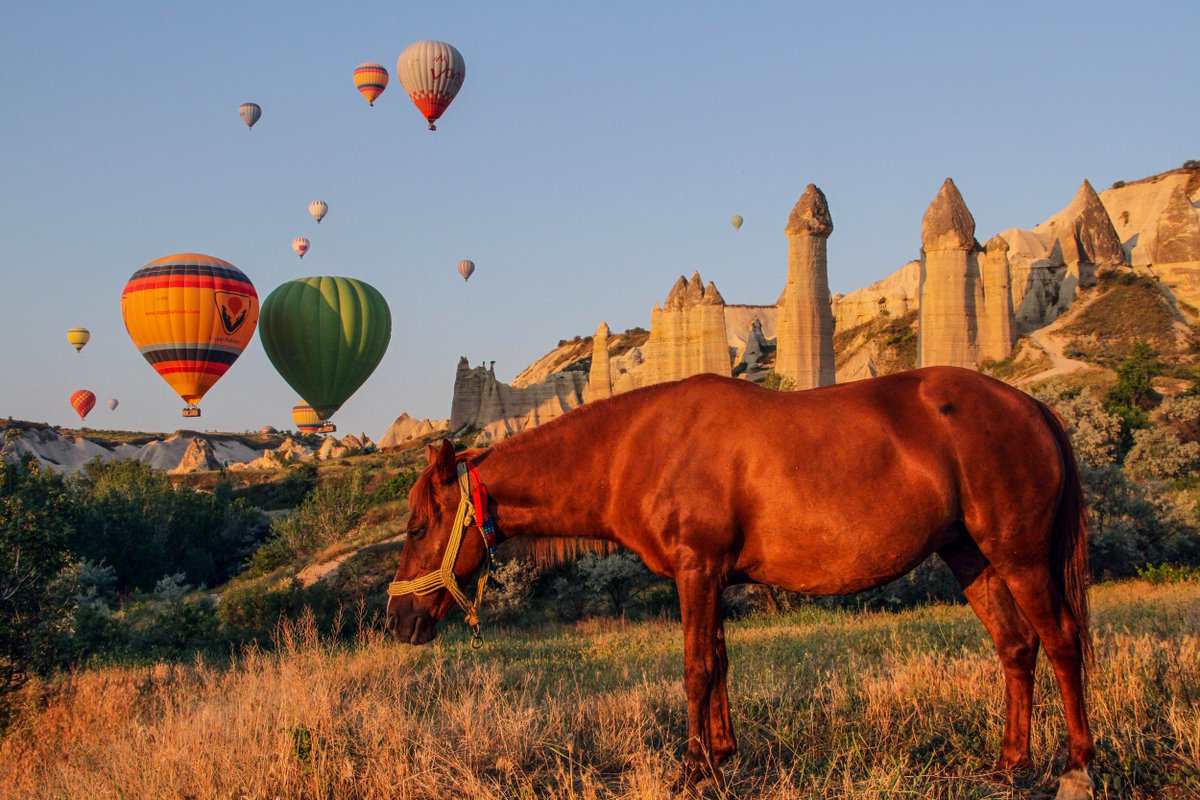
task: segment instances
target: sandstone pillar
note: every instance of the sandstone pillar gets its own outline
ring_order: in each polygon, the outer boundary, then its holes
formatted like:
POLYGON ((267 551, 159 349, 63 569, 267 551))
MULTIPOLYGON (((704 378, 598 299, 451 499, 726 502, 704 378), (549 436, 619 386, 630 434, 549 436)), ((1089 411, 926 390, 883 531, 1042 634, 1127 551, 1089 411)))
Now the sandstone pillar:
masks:
POLYGON ((947 178, 923 217, 918 339, 918 366, 949 365, 974 369, 977 365, 977 325, 975 300, 978 265, 975 257, 974 220, 953 181, 947 178))
POLYGON ((798 390, 833 384, 835 380, 833 341, 833 318, 827 274, 827 240, 833 229, 825 195, 815 185, 809 184, 791 212, 785 231, 789 241, 787 282, 779 303, 775 373, 793 381, 798 390))
POLYGON ((645 357, 643 385, 679 379, 703 372, 711 372, 726 376, 731 374, 731 357, 725 329, 725 302, 711 281, 706 289, 697 271, 688 282, 681 276, 675 283, 662 306, 656 303, 651 314, 651 332, 644 349, 645 357))
POLYGON ((587 390, 587 401, 610 397, 612 393, 612 383, 611 379, 607 340, 610 331, 606 323, 602 321, 593 336, 592 357, 587 390))
POLYGON ((979 358, 1000 361, 1007 357, 1011 352, 1014 339, 1015 317, 1012 303, 1010 281, 1010 268, 1008 257, 1009 245, 1003 237, 997 235, 988 241, 982 254, 977 254, 981 259, 981 302, 977 307, 979 331, 979 358))

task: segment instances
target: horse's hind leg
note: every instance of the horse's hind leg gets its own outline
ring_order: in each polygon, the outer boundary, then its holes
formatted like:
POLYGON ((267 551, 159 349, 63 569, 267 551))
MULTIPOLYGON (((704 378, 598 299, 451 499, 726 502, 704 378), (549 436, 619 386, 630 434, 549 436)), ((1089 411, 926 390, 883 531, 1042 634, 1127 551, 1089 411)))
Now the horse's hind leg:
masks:
POLYGON ((1053 668, 1063 701, 1068 737, 1068 771, 1060 780, 1058 798, 1084 798, 1090 796, 1091 783, 1086 770, 1095 753, 1095 747, 1089 729, 1085 706, 1083 676, 1083 645, 1078 625, 1068 610, 1047 564, 1041 563, 1002 564, 999 571, 1021 610, 1039 634, 1053 668))
POLYGON ((1004 669, 1006 697, 1006 714, 1001 753, 996 769, 1004 771, 1031 769, 1030 731, 1035 669, 1039 643, 1037 633, 1019 609, 1006 585, 969 536, 965 535, 937 552, 952 571, 972 606, 992 638, 1004 669))

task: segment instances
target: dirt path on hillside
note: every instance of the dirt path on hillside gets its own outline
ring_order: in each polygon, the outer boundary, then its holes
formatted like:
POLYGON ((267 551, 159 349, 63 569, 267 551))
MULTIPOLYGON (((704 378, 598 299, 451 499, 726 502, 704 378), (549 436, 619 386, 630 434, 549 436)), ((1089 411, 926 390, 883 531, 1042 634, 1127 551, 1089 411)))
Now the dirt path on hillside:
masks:
POLYGON ((341 565, 350 558, 364 551, 384 545, 397 542, 403 540, 404 534, 400 534, 342 553, 330 560, 308 565, 297 573, 296 577, 303 587, 307 587, 320 580, 329 580, 336 576, 341 565))
POLYGON ((1064 353, 1064 342, 1058 335, 1062 328, 1074 320, 1082 310, 1095 301, 1095 294, 1084 301, 1074 303, 1067 313, 1061 314, 1051 324, 1027 334, 1030 340, 1040 348, 1051 359, 1052 367, 1022 380, 1023 384, 1033 384, 1095 366, 1088 363, 1066 357, 1064 353))

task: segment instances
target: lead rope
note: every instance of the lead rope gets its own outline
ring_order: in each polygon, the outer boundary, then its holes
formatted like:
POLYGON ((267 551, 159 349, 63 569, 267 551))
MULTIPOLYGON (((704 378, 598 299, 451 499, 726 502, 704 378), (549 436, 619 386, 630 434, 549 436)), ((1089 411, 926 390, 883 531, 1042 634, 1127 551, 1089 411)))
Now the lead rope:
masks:
POLYGON ((486 514, 486 508, 481 515, 477 513, 471 499, 470 480, 467 463, 459 463, 457 468, 461 497, 456 516, 440 568, 419 578, 403 581, 395 581, 388 584, 388 596, 411 594, 424 597, 444 587, 464 611, 465 619, 472 632, 471 648, 478 649, 483 645, 479 612, 486 583, 494 564, 494 549, 483 526, 491 521, 482 519, 486 514), (486 556, 477 584, 475 602, 470 602, 460 588, 454 570, 469 515, 478 525, 484 544, 486 556))

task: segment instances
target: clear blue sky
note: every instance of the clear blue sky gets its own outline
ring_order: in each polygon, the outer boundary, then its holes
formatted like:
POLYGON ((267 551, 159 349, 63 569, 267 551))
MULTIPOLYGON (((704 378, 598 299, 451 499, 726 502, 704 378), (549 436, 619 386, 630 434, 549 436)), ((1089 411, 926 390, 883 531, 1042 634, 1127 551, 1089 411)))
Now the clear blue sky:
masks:
MULTIPOLYGON (((954 177, 976 219, 981 241, 1005 227, 1034 225, 1066 204, 1085 176, 1099 189, 1200 158, 1200 116, 1194 62, 1200 3, 602 3, 327 3, 6 3, 0 28, 0 292, 0 416, 78 425, 66 397, 79 387, 122 401, 117 413, 98 405, 88 425, 165 432, 184 426, 180 400, 139 355, 122 326, 118 299, 125 281, 141 264, 173 252, 195 250, 230 260, 248 274, 262 297, 286 279, 315 274, 350 275, 374 284, 391 303, 392 345, 376 373, 335 417, 341 430, 380 435, 396 415, 448 416, 457 359, 495 360, 498 377, 508 379, 563 338, 590 334, 603 318, 615 330, 648 325, 650 309, 678 276, 698 269, 730 302, 770 303, 786 278, 786 215, 809 181, 825 190, 836 228, 829 244, 831 288, 846 292, 884 276, 918 254, 921 216, 945 177, 954 177), (433 134, 395 81, 395 59, 405 45, 423 37, 453 42, 467 60, 467 82, 433 134), (351 84, 353 67, 369 59, 385 64, 394 79, 372 109, 351 84), (90 327, 94 340, 78 355, 64 340, 70 325, 90 327), (244 100, 262 105, 262 120, 249 132, 236 113, 244 100), (330 214, 318 227, 306 212, 315 197, 329 202, 330 214), (479 265, 468 285, 454 271, 461 257, 479 265), (303 262, 289 248, 297 234, 313 241, 303 262), (728 223, 732 213, 746 217, 740 232, 728 223)), ((204 399, 198 427, 228 431, 289 425, 294 393, 271 369, 257 338, 204 399)))

